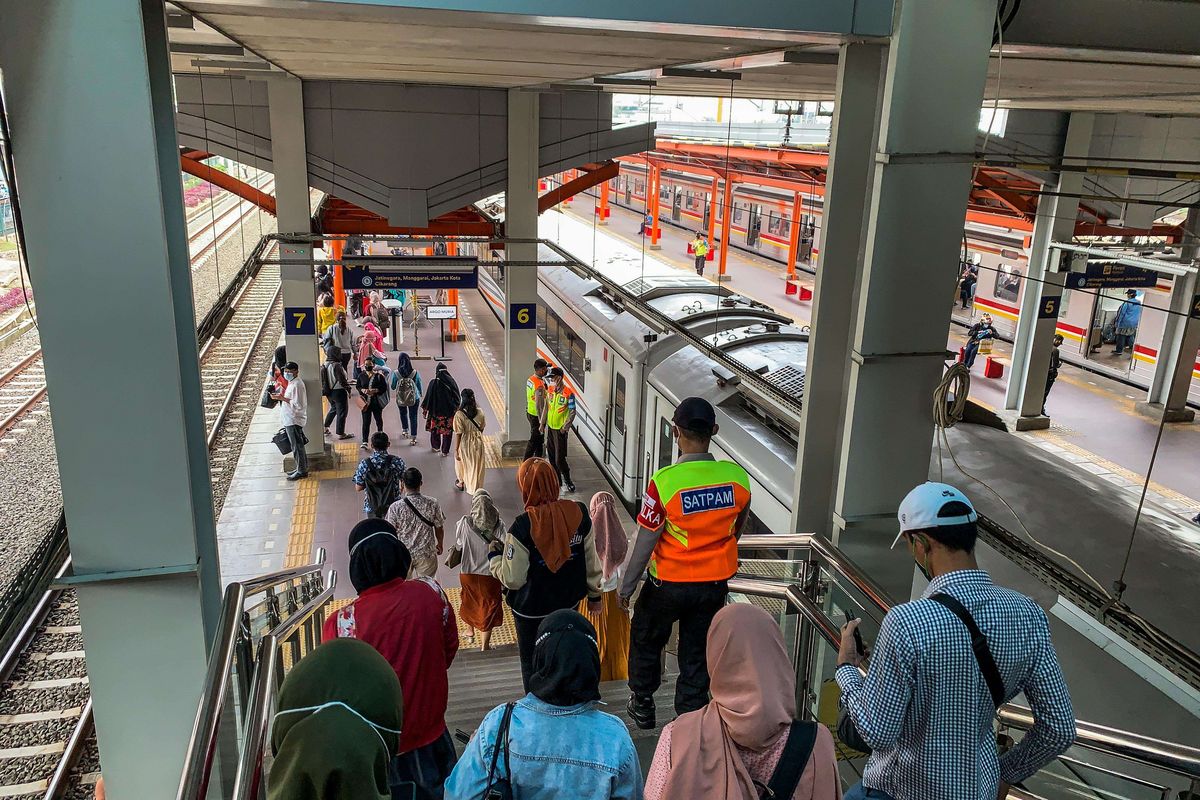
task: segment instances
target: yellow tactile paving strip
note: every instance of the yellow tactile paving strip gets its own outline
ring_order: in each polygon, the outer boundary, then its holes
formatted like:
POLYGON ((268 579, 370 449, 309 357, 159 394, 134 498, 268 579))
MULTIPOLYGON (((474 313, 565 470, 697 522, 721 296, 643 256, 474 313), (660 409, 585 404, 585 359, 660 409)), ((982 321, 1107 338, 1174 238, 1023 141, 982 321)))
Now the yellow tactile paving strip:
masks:
MULTIPOLYGON (((464 335, 464 347, 469 362, 479 379, 483 390, 493 409, 502 409, 506 407, 505 400, 493 373, 486 365, 483 357, 472 337, 464 335)), ((502 438, 498 433, 485 436, 485 445, 486 466, 490 468, 515 467, 520 466, 521 458, 503 458, 502 453, 502 438)))
MULTIPOLYGON (((491 647, 516 644, 515 628, 510 608, 506 604, 503 608, 504 612, 504 619, 501 625, 493 630, 490 642, 491 647)), ((461 618, 461 591, 459 587, 445 589, 446 594, 456 614, 460 639, 460 649, 468 649, 472 644, 466 641, 467 627, 461 618)), ((478 646, 478 633, 474 645, 478 646)))

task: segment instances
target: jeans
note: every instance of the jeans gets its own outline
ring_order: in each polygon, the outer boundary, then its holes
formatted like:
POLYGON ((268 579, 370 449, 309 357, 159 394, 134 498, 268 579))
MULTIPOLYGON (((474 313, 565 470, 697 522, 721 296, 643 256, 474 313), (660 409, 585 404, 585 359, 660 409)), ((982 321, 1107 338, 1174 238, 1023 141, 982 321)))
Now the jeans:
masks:
POLYGON ((328 396, 330 403, 330 408, 324 420, 323 426, 327 429, 336 418, 336 425, 335 432, 339 435, 345 434, 345 425, 348 413, 348 391, 344 389, 331 389, 328 396))
POLYGON ((1127 347, 1132 350, 1135 336, 1134 334, 1125 335, 1119 334, 1115 334, 1114 345, 1114 354, 1122 354, 1127 347))
POLYGON ((430 431, 430 439, 431 447, 435 450, 440 450, 444 456, 449 453, 453 436, 453 432, 442 434, 435 430, 430 431))
POLYGON ((361 441, 365 443, 369 441, 371 424, 372 417, 374 419, 378 430, 383 432, 382 405, 376 400, 372 400, 361 410, 362 428, 362 437, 361 441))
POLYGON ((974 340, 966 344, 963 357, 963 363, 968 369, 972 367, 975 361, 979 347, 979 343, 974 340))
POLYGON ((677 653, 680 672, 676 684, 675 711, 681 714, 701 708, 708 703, 709 681, 706 658, 707 635, 713 617, 725 603, 728 593, 727 581, 691 583, 659 581, 651 579, 645 582, 637 599, 631 624, 628 685, 633 693, 640 697, 651 697, 661 684, 663 651, 670 638, 674 622, 680 623, 677 653))
POLYGON ((521 667, 523 689, 527 694, 529 691, 529 679, 533 672, 533 664, 534 648, 538 630, 543 618, 528 618, 513 613, 514 625, 517 639, 519 660, 521 667))
POLYGON ((540 422, 538 417, 527 413, 527 418, 530 428, 530 432, 526 450, 525 449, 524 459, 535 457, 543 457, 545 450, 545 441, 540 429, 540 422))
POLYGON ((1042 408, 1042 413, 1045 414, 1045 405, 1052 387, 1057 379, 1057 372, 1051 371, 1048 375, 1044 393, 1042 408))
POLYGON ((403 431, 406 435, 416 438, 418 431, 417 425, 418 405, 415 403, 410 406, 397 405, 403 431))
POLYGON ((304 438, 302 426, 296 425, 289 425, 284 427, 291 447, 296 467, 295 472, 302 474, 307 474, 308 468, 308 462, 307 455, 305 451, 304 438))
POLYGON ((696 255, 694 262, 695 270, 698 275, 703 275, 703 273, 706 261, 706 256, 696 255))
POLYGON ((880 790, 868 788, 860 782, 850 788, 843 796, 843 800, 894 800, 892 796, 880 790))
POLYGON ((546 442, 547 458, 554 467, 562 486, 568 486, 572 485, 570 469, 567 459, 567 453, 569 433, 569 428, 557 429, 547 427, 546 434, 546 442))

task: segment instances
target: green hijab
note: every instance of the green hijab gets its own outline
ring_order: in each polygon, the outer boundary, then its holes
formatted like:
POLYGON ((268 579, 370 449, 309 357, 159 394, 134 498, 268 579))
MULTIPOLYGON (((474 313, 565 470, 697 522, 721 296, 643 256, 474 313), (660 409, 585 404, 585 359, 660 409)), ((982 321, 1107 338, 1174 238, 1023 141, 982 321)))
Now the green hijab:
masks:
POLYGON ((281 688, 271 737, 274 759, 268 782, 268 800, 390 800, 387 774, 388 763, 398 746, 403 713, 402 689, 393 668, 372 646, 357 640, 345 638, 325 642, 302 659, 288 674, 281 688))

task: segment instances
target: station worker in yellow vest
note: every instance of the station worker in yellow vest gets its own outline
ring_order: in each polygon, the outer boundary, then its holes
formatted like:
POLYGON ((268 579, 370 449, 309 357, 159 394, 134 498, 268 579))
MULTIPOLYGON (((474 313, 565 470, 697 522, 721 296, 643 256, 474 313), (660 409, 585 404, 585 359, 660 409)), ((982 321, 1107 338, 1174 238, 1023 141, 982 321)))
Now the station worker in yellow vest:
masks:
POLYGON ((678 652, 679 670, 674 703, 678 715, 701 708, 708 702, 709 680, 706 659, 707 633, 713 617, 727 601, 728 580, 738 570, 737 540, 749 515, 751 496, 749 476, 737 463, 716 460, 709 450, 711 437, 719 431, 712 405, 700 397, 685 398, 674 412, 672 429, 681 455, 676 463, 659 470, 650 478, 637 521, 639 528, 619 595, 626 604, 632 598, 644 569, 648 575, 635 604, 631 626, 629 664, 629 714, 640 729, 655 727, 654 694, 661 684, 662 655, 675 623, 679 623, 678 652))
POLYGON ((524 459, 544 456, 544 437, 541 427, 541 417, 545 407, 547 392, 545 378, 549 365, 544 359, 538 358, 533 363, 534 372, 527 380, 526 388, 527 404, 527 417, 530 428, 529 440, 524 455, 524 459))
POLYGON ((690 244, 694 258, 694 262, 696 273, 702 276, 710 248, 710 246, 706 238, 699 230, 690 244))
POLYGON ((573 493, 577 490, 571 479, 570 468, 567 459, 568 438, 577 412, 577 402, 574 390, 566 384, 564 373, 560 367, 552 367, 546 373, 548 384, 545 406, 541 418, 541 429, 545 436, 547 455, 547 459, 554 467, 561 484, 567 492, 573 493))

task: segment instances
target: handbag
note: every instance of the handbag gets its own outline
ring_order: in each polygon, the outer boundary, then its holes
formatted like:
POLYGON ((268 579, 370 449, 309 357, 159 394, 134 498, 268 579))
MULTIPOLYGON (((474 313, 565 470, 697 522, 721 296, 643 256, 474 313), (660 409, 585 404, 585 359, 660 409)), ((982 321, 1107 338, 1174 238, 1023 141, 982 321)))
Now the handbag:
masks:
POLYGON ((271 392, 273 381, 268 381, 268 382, 264 389, 262 397, 260 401, 260 406, 266 408, 271 409, 277 406, 279 401, 271 396, 271 392))
POLYGON ((457 568, 461 564, 463 551, 461 547, 456 544, 450 551, 444 565, 451 569, 457 568))
POLYGON ((285 429, 281 428, 272 438, 272 442, 276 445, 282 455, 286 455, 292 452, 292 447, 290 439, 285 429))
POLYGON ((511 783, 511 770, 509 760, 509 734, 510 722, 515 708, 516 702, 510 702, 505 705, 505 711, 496 735, 496 739, 486 787, 480 800, 513 800, 514 795, 511 783), (498 758, 502 749, 504 753, 504 775, 497 775, 498 758))

